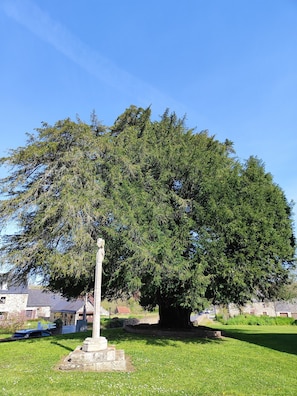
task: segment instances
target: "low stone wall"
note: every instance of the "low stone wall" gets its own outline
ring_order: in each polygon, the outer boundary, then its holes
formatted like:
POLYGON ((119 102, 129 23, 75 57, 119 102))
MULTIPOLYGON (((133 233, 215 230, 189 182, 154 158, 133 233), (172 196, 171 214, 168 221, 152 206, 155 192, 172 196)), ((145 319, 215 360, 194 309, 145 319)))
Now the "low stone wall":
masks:
POLYGON ((147 324, 130 325, 128 324, 124 326, 124 330, 130 333, 136 334, 140 334, 158 336, 174 337, 189 338, 221 338, 222 336, 221 331, 202 326, 195 327, 188 329, 162 329, 155 325, 145 325, 147 324))

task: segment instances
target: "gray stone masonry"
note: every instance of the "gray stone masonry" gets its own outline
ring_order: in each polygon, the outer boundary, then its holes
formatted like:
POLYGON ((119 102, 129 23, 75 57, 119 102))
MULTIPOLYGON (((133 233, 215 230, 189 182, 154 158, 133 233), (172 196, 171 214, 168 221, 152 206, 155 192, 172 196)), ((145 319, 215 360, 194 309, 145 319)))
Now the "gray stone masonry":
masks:
POLYGON ((104 349, 98 351, 90 352, 85 352, 80 345, 65 358, 58 368, 61 370, 67 370, 90 371, 126 371, 126 362, 125 355, 123 350, 116 350, 115 346, 110 346, 104 349))

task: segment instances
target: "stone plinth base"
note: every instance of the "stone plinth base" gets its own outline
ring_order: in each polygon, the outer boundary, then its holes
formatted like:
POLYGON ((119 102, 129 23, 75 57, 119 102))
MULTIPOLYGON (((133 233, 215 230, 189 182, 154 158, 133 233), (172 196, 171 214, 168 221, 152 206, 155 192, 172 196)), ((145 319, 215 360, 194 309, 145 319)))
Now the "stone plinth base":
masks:
POLYGON ((82 349, 85 352, 95 352, 107 349, 107 339, 104 337, 100 337, 98 338, 86 338, 83 344, 82 349))
POLYGON ((78 347, 65 358, 62 363, 59 367, 60 370, 67 370, 90 371, 126 371, 126 362, 124 350, 116 350, 115 346, 110 346, 100 350, 92 351, 90 350, 95 346, 86 338, 87 344, 78 347), (89 350, 85 351, 86 345, 88 345, 89 350))

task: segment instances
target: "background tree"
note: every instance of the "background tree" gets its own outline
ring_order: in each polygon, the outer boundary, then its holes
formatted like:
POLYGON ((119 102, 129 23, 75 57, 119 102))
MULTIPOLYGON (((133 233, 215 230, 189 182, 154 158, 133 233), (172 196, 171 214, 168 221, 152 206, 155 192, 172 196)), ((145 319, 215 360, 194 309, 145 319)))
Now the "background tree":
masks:
POLYGON ((242 304, 254 297, 262 299, 273 297, 288 280, 289 270, 293 266, 295 243, 292 230, 291 208, 283 193, 258 159, 252 157, 243 165, 234 157, 232 141, 219 142, 205 131, 198 133, 186 127, 184 120, 166 111, 159 121, 150 121, 150 110, 132 106, 119 117, 111 128, 102 127, 93 113, 91 126, 69 120, 59 121, 52 127, 46 124, 37 130, 37 137, 30 136, 26 147, 11 151, 10 156, 1 160, 3 164, 13 165, 14 169, 8 177, 1 180, 2 192, 6 196, 0 205, 0 217, 2 226, 13 218, 18 224, 19 233, 5 237, 2 249, 3 259, 10 262, 17 277, 41 271, 49 288, 60 291, 67 296, 75 296, 92 287, 96 240, 99 235, 107 240, 103 279, 104 296, 111 298, 139 292, 141 304, 150 308, 159 305, 161 326, 188 326, 191 312, 202 308, 207 302, 222 303, 233 302, 242 304))

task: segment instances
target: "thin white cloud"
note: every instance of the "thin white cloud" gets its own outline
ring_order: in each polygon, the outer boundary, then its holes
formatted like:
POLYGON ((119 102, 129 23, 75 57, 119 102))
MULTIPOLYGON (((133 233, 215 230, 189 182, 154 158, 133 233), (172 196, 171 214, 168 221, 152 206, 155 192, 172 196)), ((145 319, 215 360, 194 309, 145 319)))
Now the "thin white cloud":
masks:
POLYGON ((46 42, 98 80, 111 87, 130 96, 135 101, 143 106, 152 105, 163 110, 168 107, 179 112, 185 113, 184 106, 156 89, 154 87, 120 68, 110 60, 88 46, 61 24, 53 20, 48 13, 32 2, 28 0, 3 0, 0 6, 7 15, 26 28, 42 40, 46 42))

